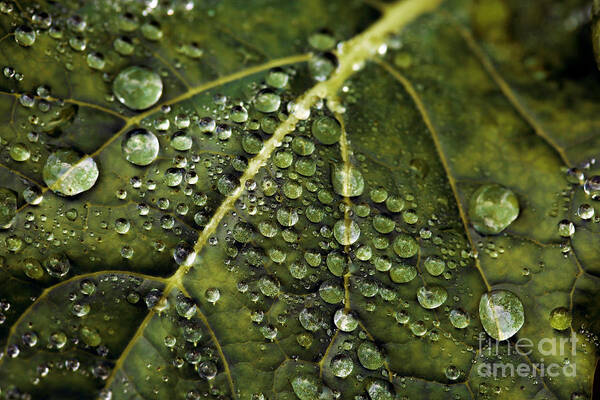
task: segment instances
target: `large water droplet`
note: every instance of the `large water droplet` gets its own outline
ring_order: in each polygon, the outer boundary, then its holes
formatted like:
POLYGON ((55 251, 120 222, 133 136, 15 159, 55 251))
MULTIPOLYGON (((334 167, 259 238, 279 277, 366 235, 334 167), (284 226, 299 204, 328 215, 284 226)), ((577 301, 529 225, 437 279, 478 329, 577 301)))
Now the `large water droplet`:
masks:
POLYGON ((417 298, 421 306, 427 309, 434 309, 442 305, 446 301, 447 297, 447 290, 440 286, 434 285, 427 287, 423 286, 418 289, 417 294, 417 298))
POLYGON ((419 247, 415 239, 410 236, 406 234, 399 234, 396 238, 393 244, 393 249, 397 255, 403 258, 408 258, 412 257, 418 253, 419 247))
POLYGON ((123 70, 118 74, 113 83, 113 92, 120 102, 129 108, 136 110, 142 110, 152 106, 158 101, 162 94, 163 84, 159 75, 155 72, 144 67, 132 66, 123 70))
POLYGON ((86 156, 81 158, 79 154, 72 150, 58 150, 49 155, 43 170, 43 178, 48 187, 55 192, 68 196, 72 196, 86 191, 93 187, 99 175, 98 167, 92 157, 86 156))
POLYGON ((297 397, 301 400, 314 400, 319 398, 318 394, 319 390, 319 382, 315 377, 307 375, 300 375, 293 378, 291 383, 293 390, 297 397))
POLYGON ((335 165, 332 171, 332 182, 334 190, 339 196, 350 197, 360 196, 364 190, 364 180, 362 174, 358 169, 344 165, 335 165))
POLYGON ((331 359, 330 366, 333 373, 336 377, 343 378, 347 377, 351 374, 354 367, 354 364, 351 358, 347 355, 343 354, 340 354, 335 356, 331 359))
POLYGON ((281 103, 281 99, 279 95, 267 89, 260 92, 257 96, 255 104, 257 110, 266 113, 270 113, 278 110, 281 103))
POLYGON ((122 151, 128 161, 135 165, 144 166, 148 165, 156 159, 159 151, 159 142, 156 136, 152 133, 145 129, 134 129, 129 131, 122 142, 122 151))
POLYGON ((312 125, 312 133, 314 137, 322 143, 326 145, 334 144, 338 142, 341 135, 341 128, 339 123, 334 119, 330 117, 324 116, 315 120, 312 125))
POLYGON ((509 189, 496 184, 487 184, 480 187, 473 195, 470 200, 469 215, 475 229, 482 234, 498 234, 510 225, 517 217, 519 213, 519 204, 516 195, 509 189))
POLYGON ((510 291, 504 290, 495 290, 489 293, 484 293, 481 298, 479 307, 479 311, 481 322, 486 332, 495 339, 500 341, 508 339, 518 332, 524 323, 524 311, 522 303, 518 297, 510 291))
POLYGON ((340 220, 335 223, 333 231, 335 239, 342 245, 351 245, 359 239, 360 235, 360 229, 358 224, 353 221, 340 220))
POLYGON ((344 332, 351 332, 355 330, 358 326, 358 321, 353 313, 344 309, 338 309, 334 315, 334 322, 337 328, 344 332))
POLYGON ((381 352, 374 343, 369 341, 364 341, 366 342, 362 342, 358 348, 357 353, 360 363, 367 369, 371 370, 375 370, 381 368, 384 363, 384 358, 381 352))

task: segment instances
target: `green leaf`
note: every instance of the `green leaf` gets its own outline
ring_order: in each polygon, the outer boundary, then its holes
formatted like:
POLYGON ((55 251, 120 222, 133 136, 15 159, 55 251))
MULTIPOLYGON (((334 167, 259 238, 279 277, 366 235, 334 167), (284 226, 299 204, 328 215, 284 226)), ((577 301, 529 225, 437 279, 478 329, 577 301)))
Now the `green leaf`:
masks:
POLYGON ((0 1, 0 50, 3 72, 0 82, 0 353, 0 397, 42 399, 421 399, 480 398, 591 399, 597 355, 600 232, 595 207, 600 192, 598 116, 600 90, 593 49, 598 39, 584 0, 523 2, 515 0, 296 1, 222 0, 158 2, 58 1, 0 1))

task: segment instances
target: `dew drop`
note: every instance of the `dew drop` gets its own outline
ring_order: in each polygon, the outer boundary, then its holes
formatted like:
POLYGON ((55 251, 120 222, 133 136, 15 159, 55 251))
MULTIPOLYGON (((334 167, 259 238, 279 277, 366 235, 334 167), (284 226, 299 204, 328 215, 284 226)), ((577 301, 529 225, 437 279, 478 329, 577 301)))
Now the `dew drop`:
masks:
POLYGON ((356 222, 352 221, 339 220, 335 223, 334 227, 333 232, 335 238, 340 244, 345 246, 354 244, 359 238, 361 232, 359 226, 356 222))
POLYGON ((525 319, 523 305, 519 298, 511 292, 506 290, 500 289, 482 295, 479 306, 479 311, 481 322, 486 332, 495 339, 500 341, 508 339, 517 333, 523 325, 525 319))
POLYGON ((486 235, 492 235, 500 233, 510 225, 517 217, 519 213, 519 204, 516 195, 509 189, 496 184, 487 184, 480 187, 471 197, 469 209, 469 214, 474 228, 480 233, 486 235))
POLYGON ((144 67, 132 66, 123 70, 118 74, 113 83, 113 91, 118 100, 127 107, 136 110, 142 110, 148 108, 157 103, 162 94, 163 88, 163 84, 159 75, 155 72, 144 67))
POLYGON ((68 196, 72 196, 86 191, 93 187, 99 175, 98 168, 94 159, 88 156, 81 157, 78 153, 72 150, 58 150, 49 155, 43 170, 43 178, 48 187, 55 192, 68 196))

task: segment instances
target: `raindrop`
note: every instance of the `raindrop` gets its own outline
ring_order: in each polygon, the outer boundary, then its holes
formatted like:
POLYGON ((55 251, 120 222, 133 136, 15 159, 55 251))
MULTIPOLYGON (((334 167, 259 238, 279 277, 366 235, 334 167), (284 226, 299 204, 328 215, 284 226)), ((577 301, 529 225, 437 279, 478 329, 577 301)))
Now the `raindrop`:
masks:
POLYGON ((517 217, 519 213, 519 205, 517 197, 511 190, 502 186, 495 184, 487 184, 480 187, 471 197, 469 209, 469 214, 474 228, 480 233, 486 235, 492 235, 500 233, 510 225, 517 217))
POLYGON ((160 99, 163 89, 163 84, 159 75, 155 72, 144 67, 132 66, 123 70, 118 74, 113 83, 113 91, 118 100, 127 107, 136 110, 142 110, 152 106, 160 99))
POLYGON ((511 337, 519 331, 525 321, 523 305, 519 298, 510 291, 499 289, 482 295, 479 306, 479 311, 481 322, 486 332, 495 339, 500 341, 505 340, 511 337))
POLYGON ((334 237, 340 244, 345 246, 354 244, 359 238, 361 232, 358 224, 353 221, 340 220, 335 223, 333 230, 334 237))
POLYGON ((43 178, 48 187, 55 192, 68 196, 72 196, 86 191, 93 187, 99 175, 98 167, 92 157, 86 156, 82 158, 79 154, 72 150, 60 149, 49 155, 43 170, 43 178))

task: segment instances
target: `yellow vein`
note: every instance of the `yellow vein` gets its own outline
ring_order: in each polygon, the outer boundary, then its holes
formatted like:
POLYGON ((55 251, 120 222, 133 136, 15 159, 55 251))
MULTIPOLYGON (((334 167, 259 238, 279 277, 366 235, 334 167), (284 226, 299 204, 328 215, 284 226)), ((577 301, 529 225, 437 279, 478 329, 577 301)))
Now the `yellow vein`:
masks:
POLYGON ((356 71, 356 67, 364 64, 386 40, 389 34, 397 32, 407 24, 422 14, 435 8, 443 0, 406 0, 388 8, 382 18, 363 33, 343 44, 338 55, 339 67, 329 80, 319 83, 302 95, 295 104, 295 110, 276 130, 270 139, 265 142, 260 152, 248 162, 248 166, 240 179, 240 183, 232 193, 226 197, 200 235, 194 247, 196 254, 200 251, 211 235, 215 232, 221 221, 234 205, 243 192, 247 181, 253 178, 270 157, 274 150, 279 146, 286 135, 293 131, 300 118, 307 118, 313 104, 320 98, 328 98, 335 105, 335 95, 344 82, 356 71))
MULTIPOLYGON (((62 102, 76 105, 89 108, 95 109, 102 112, 112 115, 123 120, 127 120, 127 117, 114 110, 92 103, 87 102, 70 98, 64 99, 53 97, 46 97, 34 96, 35 99, 39 100, 43 100, 53 102, 62 102)), ((21 93, 0 91, 0 95, 13 96, 11 97, 20 98, 23 94, 21 93)))
MULTIPOLYGON (((342 116, 338 113, 335 113, 335 117, 339 123, 341 128, 341 134, 339 142, 344 171, 342 185, 342 190, 345 194, 350 193, 352 166, 349 157, 349 147, 345 123, 342 116)), ((344 211, 344 222, 345 230, 344 234, 346 243, 350 241, 350 233, 352 221, 350 217, 352 202, 349 196, 344 195, 345 210, 344 211)), ((351 307, 350 300, 350 284, 351 272, 349 271, 343 275, 344 283, 344 307, 345 311, 349 311, 351 307)), ((347 261, 349 264, 350 260, 349 254, 350 250, 349 244, 344 247, 344 252, 348 255, 347 261)))
POLYGON ((488 281, 480 264, 478 252, 470 232, 468 220, 459 195, 457 185, 452 174, 444 152, 442 148, 438 133, 430 118, 425 106, 423 102, 410 81, 387 63, 381 60, 377 63, 392 76, 399 81, 412 99, 430 133, 437 152, 446 174, 456 202, 460 217, 464 226, 466 236, 472 249, 476 268, 477 268, 488 291, 492 289, 488 281))
POLYGON ((452 20, 452 24, 456 27, 468 46, 483 66, 486 71, 499 88, 504 95, 526 122, 534 129, 535 133, 550 145, 558 154, 564 164, 570 167, 571 163, 567 155, 564 151, 545 130, 537 120, 535 116, 531 114, 521 102, 518 97, 506 81, 505 81, 487 56, 477 43, 470 32, 456 21, 452 20))

